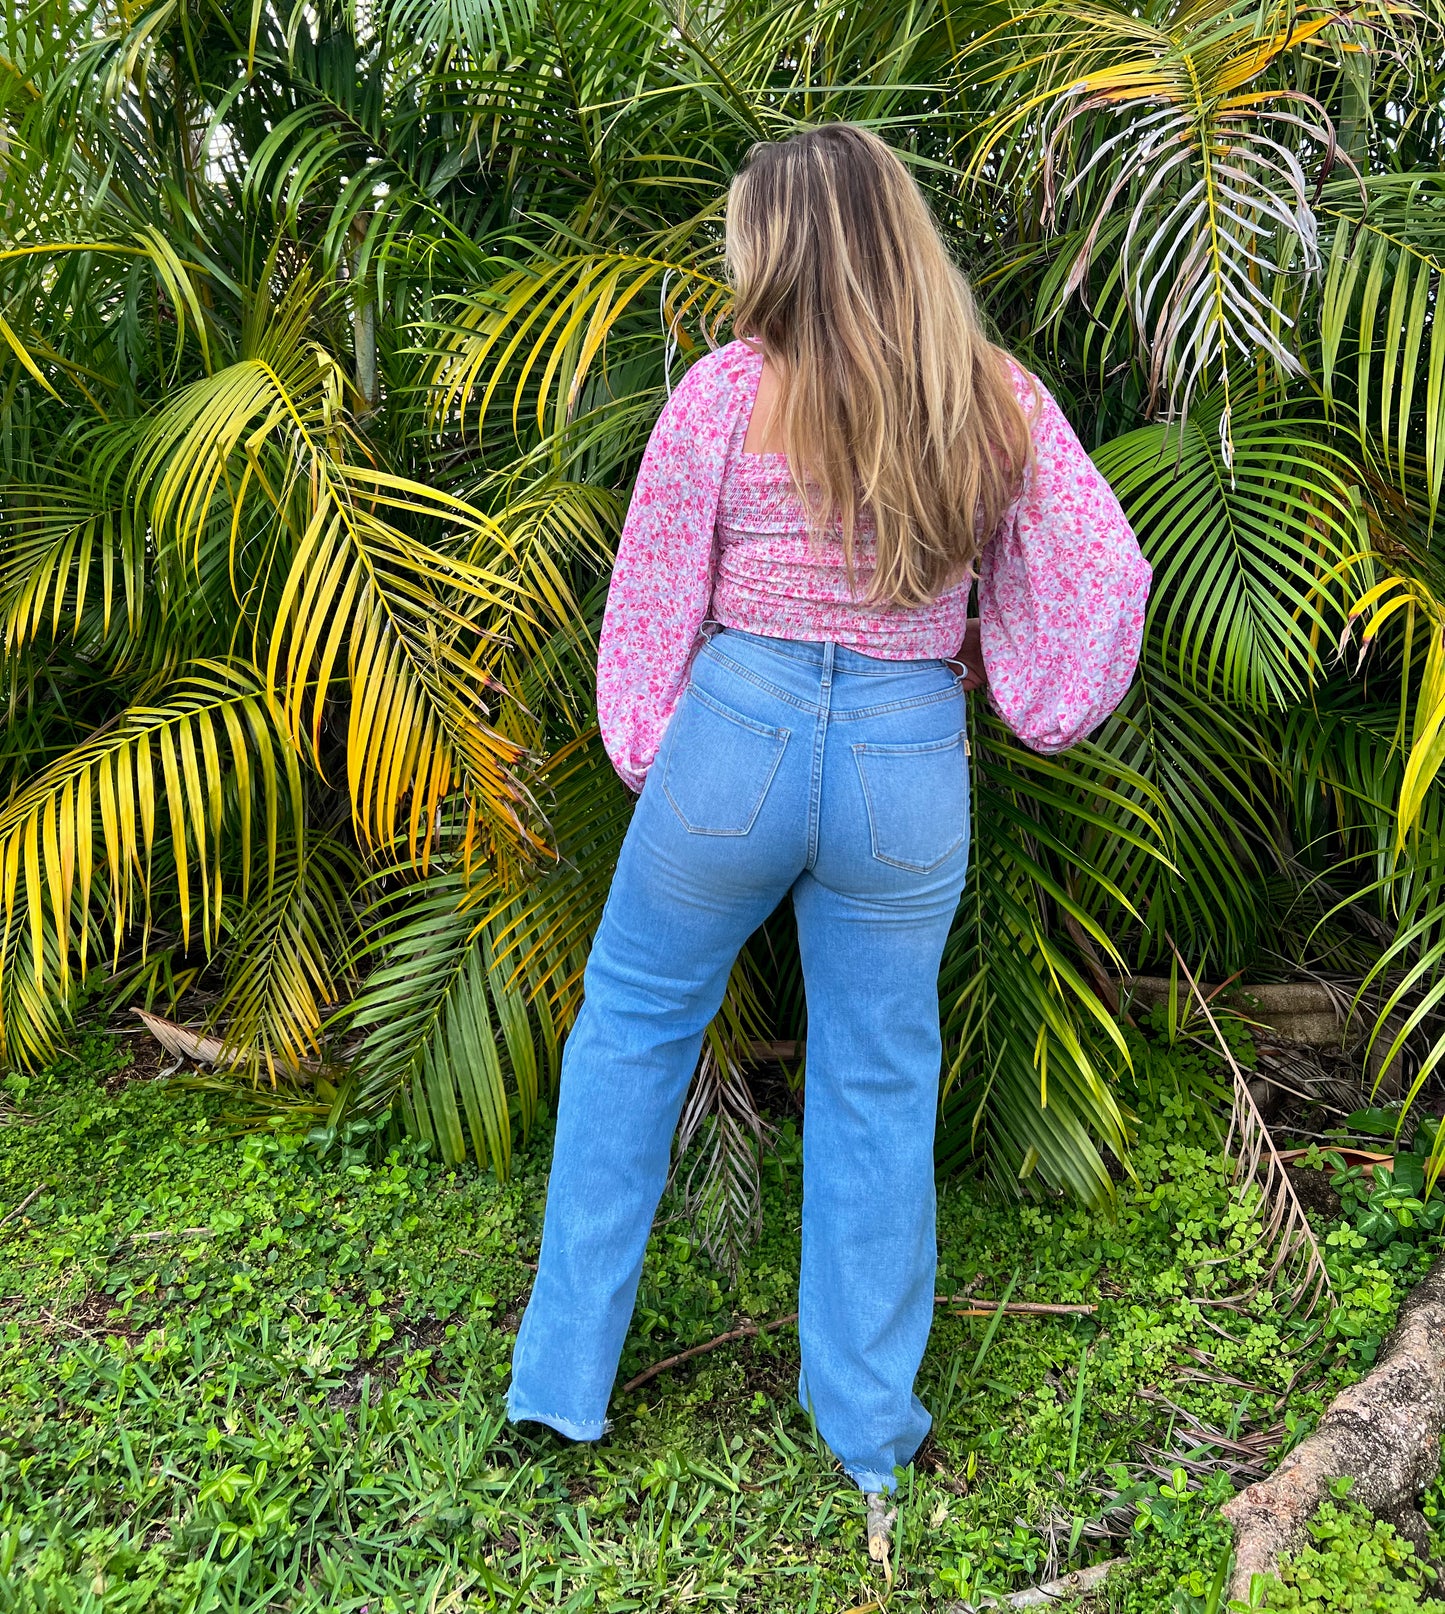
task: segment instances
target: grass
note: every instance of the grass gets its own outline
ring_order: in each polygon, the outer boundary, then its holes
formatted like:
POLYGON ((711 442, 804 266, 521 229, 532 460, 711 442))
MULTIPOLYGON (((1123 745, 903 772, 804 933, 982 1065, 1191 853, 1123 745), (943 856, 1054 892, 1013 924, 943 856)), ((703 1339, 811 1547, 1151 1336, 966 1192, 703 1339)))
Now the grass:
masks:
MULTIPOLYGON (((941 1189, 941 1287, 952 1293, 1098 1305, 1093 1317, 938 1317, 919 1389, 937 1419, 934 1438, 900 1483, 894 1588, 888 1595, 865 1561, 863 1503, 794 1403, 797 1346, 791 1328, 728 1345, 613 1402, 614 1430, 600 1447, 574 1447, 507 1427, 501 1410, 510 1346, 535 1259, 548 1141, 543 1127, 508 1182, 439 1167, 415 1147, 356 1137, 327 1155, 280 1129, 234 1133, 216 1097, 133 1076, 125 1040, 97 1033, 39 1077, 9 1076, 0 1099, 0 1216, 36 1196, 0 1227, 0 1612, 238 1611, 665 1610, 714 1606, 833 1614, 882 1600, 896 1610, 945 1608, 1129 1549, 1135 1567, 1107 1595, 1118 1611, 1204 1610, 1226 1540, 1214 1509, 1230 1484, 1200 1427, 1253 1441, 1263 1459, 1303 1434, 1328 1395, 1372 1360, 1400 1298, 1432 1253, 1426 1236, 1366 1236, 1346 1220, 1325 1231, 1337 1303, 1321 1336, 1301 1355, 1306 1329, 1262 1295, 1245 1317, 1212 1313, 1189 1297, 1239 1286, 1259 1264, 1253 1210, 1234 1199, 1182 1084, 1184 1056, 1141 1046, 1139 1182, 1124 1185, 1113 1222, 1042 1199, 1016 1201, 957 1180, 941 1189)), ((789 1122, 767 1163, 765 1231, 731 1290, 678 1223, 663 1221, 654 1238, 619 1381, 748 1317, 763 1322, 794 1309, 799 1209, 799 1138, 789 1122)))

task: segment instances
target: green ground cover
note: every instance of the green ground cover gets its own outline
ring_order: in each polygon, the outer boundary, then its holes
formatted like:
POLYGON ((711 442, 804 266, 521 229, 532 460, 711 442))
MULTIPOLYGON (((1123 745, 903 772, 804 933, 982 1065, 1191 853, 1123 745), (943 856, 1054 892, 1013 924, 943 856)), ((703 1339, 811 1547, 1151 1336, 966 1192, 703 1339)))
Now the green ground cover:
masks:
MULTIPOLYGON (((110 1611, 672 1609, 719 1606, 832 1614, 885 1598, 865 1559, 862 1503, 793 1403, 796 1350, 791 1329, 724 1347, 617 1399, 608 1441, 585 1449, 508 1429, 501 1412, 511 1339, 535 1258, 547 1148, 544 1126, 507 1184, 360 1136, 323 1157, 300 1136, 229 1130, 220 1098, 130 1076, 128 1041, 98 1033, 38 1077, 9 1076, 0 1099, 0 1214, 36 1196, 0 1228, 0 1611, 110 1611)), ((1272 1451, 1303 1434, 1330 1392, 1371 1362, 1401 1296, 1430 1260, 1432 1235, 1419 1218, 1348 1197, 1345 1218, 1318 1224, 1336 1299, 1320 1334, 1261 1295, 1243 1316, 1192 1303, 1239 1289, 1261 1268, 1256 1221, 1230 1194, 1206 1115, 1184 1099, 1187 1057, 1140 1044, 1138 1183, 1122 1183, 1117 1219, 951 1180, 941 1198, 942 1288, 986 1297, 1097 1304, 1092 1316, 966 1318, 942 1306, 919 1389, 936 1415, 936 1436, 901 1482, 893 1609, 950 1608, 1127 1550, 1131 1563, 1096 1606, 1121 1614, 1212 1612, 1228 1539, 1215 1509, 1230 1485, 1201 1426, 1272 1451)), ((800 1194, 798 1133, 788 1120, 768 1161, 766 1227, 732 1289, 677 1223, 663 1223, 653 1241, 622 1378, 748 1318, 767 1321, 793 1310, 800 1194)), ((1268 1606, 1323 1611, 1428 1609, 1429 1575, 1343 1498, 1268 1606)))

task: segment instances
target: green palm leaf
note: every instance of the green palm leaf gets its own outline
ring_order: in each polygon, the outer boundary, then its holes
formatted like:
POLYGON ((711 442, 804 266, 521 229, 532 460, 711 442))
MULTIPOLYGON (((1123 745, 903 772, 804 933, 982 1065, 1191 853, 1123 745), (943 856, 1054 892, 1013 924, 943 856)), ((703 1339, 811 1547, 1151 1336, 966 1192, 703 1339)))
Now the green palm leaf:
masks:
POLYGON ((403 888, 403 902, 385 894, 363 923, 372 936, 362 957, 375 960, 364 991, 350 1007, 346 1020, 362 1039, 356 1056, 358 1075, 350 1100, 366 1112, 401 1101, 416 1132, 435 1143, 443 1160, 457 1164, 473 1152, 504 1176, 510 1164, 511 1137, 504 1051, 521 1055, 511 1073, 528 1091, 528 1108, 535 1110, 540 1070, 516 991, 502 982, 499 995, 489 979, 488 942, 462 904, 467 885, 461 873, 432 874, 421 884, 403 888))
POLYGON ((1319 313, 1320 378, 1328 400, 1344 403, 1357 414, 1364 444, 1378 455, 1408 498, 1416 480, 1410 454, 1424 456, 1423 484, 1431 520, 1438 504, 1445 470, 1445 325, 1434 317, 1439 280, 1445 272, 1445 186, 1437 174, 1371 174, 1358 184, 1333 184, 1325 191, 1321 211, 1333 226, 1319 313))
POLYGON ((1147 426, 1102 446, 1095 458, 1117 492, 1155 570, 1148 634, 1183 683, 1217 694, 1232 706, 1257 709, 1295 701, 1314 684, 1335 644, 1346 613, 1350 571, 1364 562, 1369 546, 1358 503, 1351 495, 1349 463, 1338 450, 1322 442, 1316 424, 1256 404, 1234 410, 1232 458, 1225 459, 1220 401, 1202 403, 1184 426, 1147 426))
POLYGON ((275 1082, 278 1069, 293 1074, 323 1053, 321 1034, 328 1006, 337 1001, 338 987, 333 961, 351 938, 350 895, 359 877, 356 860, 347 848, 330 837, 313 833, 302 846, 291 840, 278 849, 275 870, 256 898, 242 908, 229 927, 225 989, 211 1017, 222 1027, 227 1046, 275 1082))

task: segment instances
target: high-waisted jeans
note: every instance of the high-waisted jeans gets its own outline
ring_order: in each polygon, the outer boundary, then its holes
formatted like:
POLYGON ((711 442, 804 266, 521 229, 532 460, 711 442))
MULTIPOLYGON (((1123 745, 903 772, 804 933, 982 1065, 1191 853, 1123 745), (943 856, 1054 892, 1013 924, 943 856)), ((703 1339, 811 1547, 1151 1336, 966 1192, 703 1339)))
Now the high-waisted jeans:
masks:
POLYGON ((600 1436, 683 1101, 736 954, 788 893, 794 904, 807 996, 799 1399, 848 1473, 864 1491, 889 1490, 926 1435, 931 1419, 912 1389, 932 1322, 936 1260, 933 1146, 941 1056, 937 979, 943 947, 964 885, 969 839, 969 790, 964 697, 955 674, 940 660, 887 662, 826 643, 778 640, 721 629, 702 647, 633 816, 585 975, 585 1000, 564 1052, 554 1153, 537 1278, 516 1342, 508 1413, 586 1441, 600 1436))

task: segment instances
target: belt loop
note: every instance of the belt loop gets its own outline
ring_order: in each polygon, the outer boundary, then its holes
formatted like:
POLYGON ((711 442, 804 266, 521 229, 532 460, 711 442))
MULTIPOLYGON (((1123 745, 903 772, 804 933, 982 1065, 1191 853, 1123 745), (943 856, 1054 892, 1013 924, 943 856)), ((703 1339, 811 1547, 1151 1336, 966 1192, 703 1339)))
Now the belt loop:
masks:
POLYGON ((823 710, 833 703, 833 656, 838 648, 830 639, 823 639, 823 680, 819 690, 822 695, 823 710))

